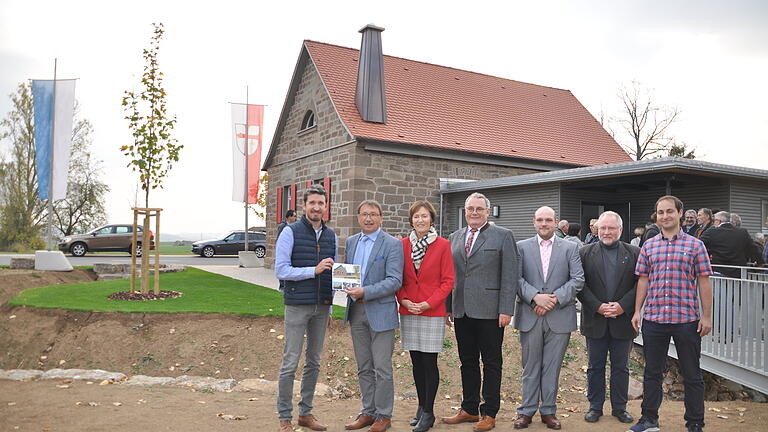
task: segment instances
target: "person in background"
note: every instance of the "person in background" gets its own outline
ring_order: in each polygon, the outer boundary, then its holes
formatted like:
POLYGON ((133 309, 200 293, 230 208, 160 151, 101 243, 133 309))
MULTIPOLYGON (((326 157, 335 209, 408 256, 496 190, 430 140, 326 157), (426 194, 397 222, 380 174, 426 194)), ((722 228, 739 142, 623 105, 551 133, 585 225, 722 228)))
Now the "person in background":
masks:
POLYGON ((586 236, 584 242, 585 245, 599 242, 598 230, 597 223, 598 219, 591 219, 589 223, 590 232, 586 236))
POLYGON ((560 238, 564 238, 568 235, 569 227, 569 223, 567 220, 563 219, 558 222, 557 228, 555 231, 555 235, 560 238))
POLYGON ((410 352, 413 375, 418 397, 418 406, 415 417, 410 422, 414 432, 423 432, 428 430, 435 424, 434 403, 440 381, 440 377, 437 363, 438 353, 442 351, 445 333, 446 299, 453 289, 454 279, 454 267, 450 244, 448 240, 438 236, 433 224, 436 218, 435 208, 429 201, 421 200, 411 205, 409 211, 410 222, 413 229, 407 238, 402 239, 404 260, 403 277, 403 285, 397 293, 399 304, 401 331, 401 348, 410 352))
MULTIPOLYGON (((285 214, 285 219, 278 225, 277 230, 277 238, 279 238, 282 231, 285 227, 292 223, 296 222, 297 218, 296 210, 290 209, 285 214)), ((279 289, 282 293, 284 291, 285 281, 281 279, 279 282, 279 289)))
POLYGON ((568 227, 568 235, 563 239, 572 242, 576 244, 581 248, 584 244, 579 237, 581 229, 581 225, 578 223, 570 223, 568 227))
POLYGON ((682 227, 683 231, 687 234, 691 235, 695 235, 698 228, 697 219, 697 214, 696 210, 690 209, 685 212, 685 215, 682 227))
POLYGON ((651 222, 645 227, 645 231, 643 235, 639 244, 639 247, 642 247, 645 242, 649 239, 654 237, 660 233, 660 229, 657 223, 657 217, 656 212, 650 215, 651 222))
POLYGON ((701 238, 704 232, 711 228, 713 224, 713 213, 711 209, 707 208, 700 208, 697 214, 697 220, 699 226, 695 233, 696 238, 701 238))
POLYGON ((731 278, 741 278, 741 270, 737 268, 719 267, 716 264, 732 266, 746 266, 748 261, 757 261, 759 254, 754 242, 745 229, 734 227, 730 222, 730 213, 721 211, 714 215, 713 227, 705 231, 700 239, 705 245, 711 261, 717 271, 731 278))
POLYGON ((645 227, 637 227, 634 229, 634 233, 635 237, 630 242, 631 245, 639 247, 642 237, 645 232, 645 227))
POLYGON ((742 219, 741 216, 735 213, 731 213, 730 216, 730 223, 733 227, 737 228, 741 228, 742 223, 742 219))

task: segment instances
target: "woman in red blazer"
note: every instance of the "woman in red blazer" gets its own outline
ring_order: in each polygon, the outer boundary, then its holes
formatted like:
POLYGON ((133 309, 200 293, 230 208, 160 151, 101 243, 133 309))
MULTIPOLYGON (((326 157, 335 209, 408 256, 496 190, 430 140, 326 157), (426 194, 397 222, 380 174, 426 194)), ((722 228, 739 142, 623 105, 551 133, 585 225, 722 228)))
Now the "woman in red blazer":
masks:
POLYGON ((435 420, 433 406, 439 383, 439 372, 437 364, 437 357, 443 346, 446 314, 445 299, 453 289, 454 281, 454 271, 453 260, 449 241, 438 236, 433 224, 436 217, 435 207, 428 201, 421 200, 414 203, 409 210, 411 224, 413 229, 408 237, 402 239, 404 255, 403 284, 397 292, 401 326, 401 348, 410 351, 413 367, 413 375, 417 390, 419 404, 415 418, 411 422, 414 432, 424 432, 431 428, 435 420))

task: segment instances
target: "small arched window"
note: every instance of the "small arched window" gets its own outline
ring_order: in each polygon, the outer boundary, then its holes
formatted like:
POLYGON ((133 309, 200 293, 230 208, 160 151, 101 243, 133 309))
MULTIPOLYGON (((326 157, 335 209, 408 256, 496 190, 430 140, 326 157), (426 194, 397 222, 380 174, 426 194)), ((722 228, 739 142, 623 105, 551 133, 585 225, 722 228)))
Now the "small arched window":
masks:
POLYGON ((315 114, 312 110, 308 110, 304 116, 304 117, 301 124, 300 131, 302 131, 307 130, 316 126, 315 114))

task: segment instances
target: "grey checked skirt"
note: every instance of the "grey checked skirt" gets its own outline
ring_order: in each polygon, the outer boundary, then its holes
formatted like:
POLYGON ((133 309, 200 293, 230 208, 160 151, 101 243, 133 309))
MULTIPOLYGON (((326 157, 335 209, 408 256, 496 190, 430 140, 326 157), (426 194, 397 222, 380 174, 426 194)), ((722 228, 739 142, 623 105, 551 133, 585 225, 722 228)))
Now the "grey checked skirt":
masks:
POLYGON ((401 329, 400 333, 401 345, 401 349, 411 351, 418 351, 428 353, 437 353, 442 351, 445 332, 445 317, 434 317, 414 315, 400 315, 400 321, 401 329))

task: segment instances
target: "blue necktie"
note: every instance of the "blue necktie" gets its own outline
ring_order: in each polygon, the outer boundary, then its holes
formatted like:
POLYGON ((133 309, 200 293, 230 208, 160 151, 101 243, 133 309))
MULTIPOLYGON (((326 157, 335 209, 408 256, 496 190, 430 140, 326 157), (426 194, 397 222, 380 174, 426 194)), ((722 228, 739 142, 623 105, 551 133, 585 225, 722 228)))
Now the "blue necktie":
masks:
POLYGON ((365 273, 365 269, 367 262, 367 246, 368 248, 369 237, 365 235, 361 235, 356 248, 354 260, 354 264, 360 265, 361 271, 361 285, 363 281, 365 273))

